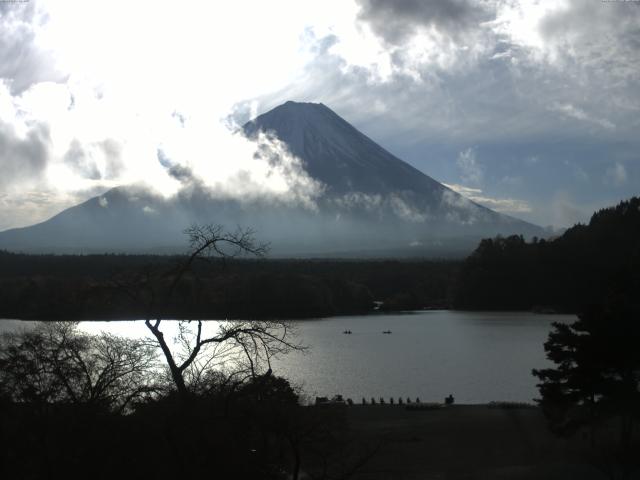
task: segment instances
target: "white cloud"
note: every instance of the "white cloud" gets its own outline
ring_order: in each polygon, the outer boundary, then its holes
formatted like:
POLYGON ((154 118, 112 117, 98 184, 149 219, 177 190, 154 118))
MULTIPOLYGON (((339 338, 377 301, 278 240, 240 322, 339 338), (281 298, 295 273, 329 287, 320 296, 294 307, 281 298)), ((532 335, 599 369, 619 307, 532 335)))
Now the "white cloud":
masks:
MULTIPOLYGON (((226 4, 185 2, 178 5, 139 1, 123 9, 109 2, 93 1, 76 3, 54 2, 38 3, 35 11, 14 15, 19 4, 0 5, 13 18, 12 29, 22 35, 14 46, 29 49, 29 57, 0 55, 0 117, 13 137, 1 144, 30 156, 16 162, 17 154, 0 156, 0 194, 16 195, 28 188, 57 193, 60 201, 53 202, 58 206, 79 197, 73 192, 88 192, 124 184, 143 183, 168 196, 175 194, 182 186, 157 159, 159 147, 168 153, 174 163, 188 169, 208 188, 219 194, 240 196, 271 195, 313 208, 313 197, 321 188, 303 172, 298 161, 273 139, 262 137, 255 144, 234 132, 238 126, 228 123, 228 115, 240 103, 286 86, 313 57, 314 38, 304 37, 310 26, 327 34, 339 1, 320 4, 283 0, 278 6, 245 0, 226 4), (36 141, 46 139, 46 151, 35 156, 36 141), (35 129, 47 133, 35 137, 35 129), (42 57, 46 62, 28 60, 42 57), (39 168, 25 169, 32 163, 39 168)), ((41 220, 50 213, 32 205, 32 214, 21 213, 22 217, 41 220)), ((9 45, 4 29, 0 35, 0 45, 9 45)), ((15 224, 23 223, 16 213, 15 224)))
POLYGON ((355 209, 362 208, 370 212, 378 210, 383 204, 385 199, 379 194, 369 194, 361 192, 350 192, 341 196, 333 198, 330 200, 342 209, 355 209))
POLYGON ((403 196, 396 194, 389 195, 389 200, 392 211, 399 217, 412 222, 417 223, 426 221, 429 217, 428 213, 420 210, 412 206, 401 197, 403 196))
POLYGON ((481 167, 476 158, 475 150, 471 148, 467 148, 459 153, 456 163, 460 171, 460 175, 463 182, 474 185, 482 184, 483 179, 483 172, 481 167))
POLYGON ((569 118, 571 118, 595 124, 600 126, 605 129, 610 130, 615 129, 615 124, 605 118, 596 117, 586 113, 585 111, 568 103, 561 104, 556 102, 549 108, 551 111, 558 112, 569 118))
POLYGON ((498 212, 515 214, 520 213, 528 213, 532 212, 532 208, 526 201, 510 198, 497 198, 488 196, 484 194, 482 189, 465 186, 457 184, 444 184, 449 188, 454 191, 475 202, 498 212))

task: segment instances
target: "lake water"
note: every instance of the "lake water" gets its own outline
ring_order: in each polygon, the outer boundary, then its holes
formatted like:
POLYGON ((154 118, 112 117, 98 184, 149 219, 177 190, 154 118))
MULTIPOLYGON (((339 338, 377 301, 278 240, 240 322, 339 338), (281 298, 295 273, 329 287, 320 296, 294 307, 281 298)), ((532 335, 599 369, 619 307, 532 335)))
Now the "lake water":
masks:
MULTIPOLYGON (((331 396, 338 393, 357 402, 364 396, 368 400, 372 397, 419 398, 423 401, 441 401, 449 394, 453 394, 457 403, 485 403, 491 401, 510 401, 531 402, 538 395, 531 369, 548 366, 543 346, 553 322, 572 322, 576 317, 569 315, 542 315, 525 312, 464 312, 443 310, 361 316, 347 316, 294 322, 299 340, 310 348, 305 352, 294 352, 274 362, 274 372, 290 379, 310 396, 331 396), (352 330, 352 335, 343 334, 343 330, 352 330), (382 334, 386 330, 391 330, 392 334, 382 334)), ((106 331, 132 337, 148 335, 143 322, 81 322, 81 329, 92 332, 106 331)), ((4 320, 0 322, 0 330, 10 330, 26 323, 4 320)), ((208 328, 215 328, 218 322, 208 322, 208 328)))

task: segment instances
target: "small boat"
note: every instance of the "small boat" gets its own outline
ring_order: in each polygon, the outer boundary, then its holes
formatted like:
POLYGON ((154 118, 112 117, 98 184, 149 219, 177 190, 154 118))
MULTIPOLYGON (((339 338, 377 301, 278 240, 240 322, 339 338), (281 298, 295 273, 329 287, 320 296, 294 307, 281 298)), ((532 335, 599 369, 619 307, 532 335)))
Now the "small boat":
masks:
POLYGON ((343 334, 352 334, 352 331, 350 330, 347 330, 343 331, 343 334))
POLYGON ((386 330, 381 333, 385 334, 389 334, 393 333, 389 330, 386 330))

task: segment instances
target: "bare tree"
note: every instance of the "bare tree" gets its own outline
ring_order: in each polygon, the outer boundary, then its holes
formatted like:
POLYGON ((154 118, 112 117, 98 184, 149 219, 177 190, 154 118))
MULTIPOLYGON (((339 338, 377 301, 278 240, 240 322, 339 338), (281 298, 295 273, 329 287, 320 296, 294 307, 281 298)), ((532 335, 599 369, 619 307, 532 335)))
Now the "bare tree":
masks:
POLYGON ((0 343, 0 383, 13 401, 45 404, 50 403, 68 403, 100 406, 121 413, 127 410, 133 401, 152 394, 157 388, 154 372, 157 368, 155 348, 144 341, 123 338, 108 334, 91 335, 78 331, 76 323, 66 322, 40 323, 35 329, 3 334, 0 343))
MULTIPOLYGON (((162 329, 162 311, 155 308, 159 302, 168 303, 175 294, 180 284, 188 275, 193 275, 194 262, 212 258, 227 259, 245 255, 261 257, 266 253, 268 246, 255 241, 253 230, 239 229, 230 234, 219 225, 192 226, 184 232, 189 236, 190 251, 186 259, 165 275, 168 284, 160 296, 153 288, 145 295, 134 294, 136 299, 145 298, 149 303, 148 313, 145 323, 163 353, 171 378, 179 394, 184 398, 194 392, 208 369, 218 366, 226 360, 233 360, 236 374, 242 371, 249 379, 264 371, 271 372, 271 358, 275 355, 302 347, 291 341, 291 332, 287 323, 276 321, 224 321, 215 332, 204 332, 203 320, 189 321, 180 321, 177 350, 172 348, 162 329)), ((149 287, 153 283, 142 279, 141 283, 149 287)))

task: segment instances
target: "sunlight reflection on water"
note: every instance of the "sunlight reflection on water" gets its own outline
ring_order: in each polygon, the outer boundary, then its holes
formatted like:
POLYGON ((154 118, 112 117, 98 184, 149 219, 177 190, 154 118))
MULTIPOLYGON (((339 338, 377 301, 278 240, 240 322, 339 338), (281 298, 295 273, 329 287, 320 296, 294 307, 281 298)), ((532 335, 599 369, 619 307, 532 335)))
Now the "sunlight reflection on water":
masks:
MULTIPOLYGON (((531 369, 548 366, 543 347, 553 321, 570 322, 576 318, 571 315, 542 315, 525 312, 482 312, 426 311, 403 314, 334 317, 322 319, 293 321, 299 340, 310 348, 305 353, 294 352, 274 361, 274 372, 290 379, 310 396, 341 394, 358 402, 363 398, 419 397, 424 401, 440 401, 451 392, 459 403, 483 403, 495 400, 530 402, 538 395, 531 369), (352 330, 351 336, 343 334, 343 330, 352 330), (382 334, 386 330, 391 330, 392 334, 382 334)), ((150 337, 143 321, 80 322, 80 328, 87 333, 107 332, 131 338, 150 337)), ((164 320, 162 324, 167 339, 177 338, 178 322, 164 320)), ((1 320, 0 330, 11 330, 33 322, 1 320)), ((205 321, 204 333, 216 333, 222 321, 205 321)))

